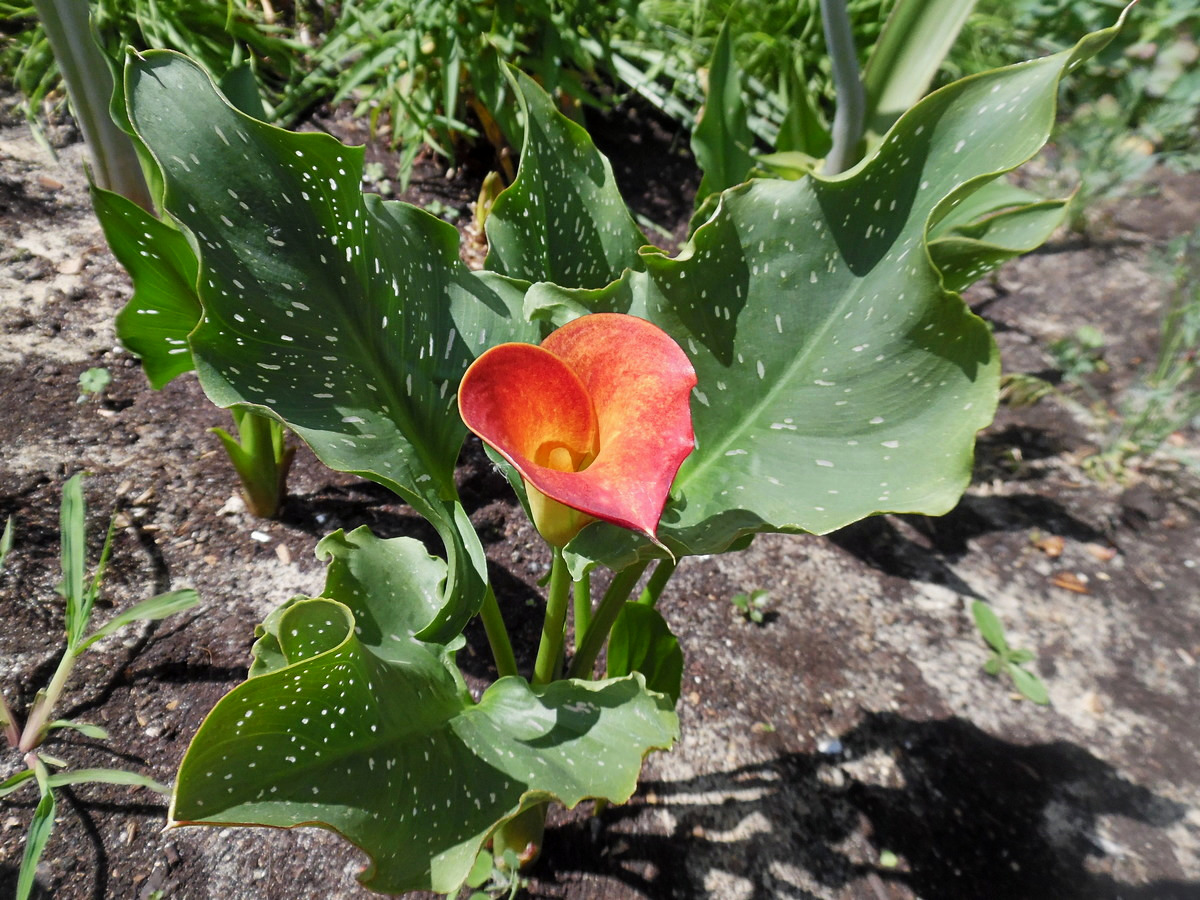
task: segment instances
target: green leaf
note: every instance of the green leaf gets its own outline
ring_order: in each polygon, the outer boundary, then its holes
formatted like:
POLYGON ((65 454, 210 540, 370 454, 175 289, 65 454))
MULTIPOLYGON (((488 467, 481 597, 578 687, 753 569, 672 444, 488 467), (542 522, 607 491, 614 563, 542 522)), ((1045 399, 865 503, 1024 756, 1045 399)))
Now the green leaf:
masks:
MULTIPOLYGON (((876 154, 849 173, 832 180, 756 181, 724 192, 717 212, 675 258, 643 250, 645 267, 602 292, 572 298, 592 310, 616 310, 644 316, 673 336, 688 353, 699 375, 692 408, 698 449, 682 464, 660 526, 659 537, 674 555, 721 552, 755 531, 826 532, 880 511, 942 514, 955 504, 970 478, 975 433, 990 422, 997 402, 999 359, 988 327, 944 287, 925 250, 927 224, 936 214, 1037 152, 1053 125, 1058 81, 1069 67, 1111 39, 1111 29, 1083 40, 1075 51, 966 79, 929 96, 900 120, 876 154)), ((570 542, 570 551, 615 567, 656 550, 630 534, 611 536, 612 526, 594 524, 570 542)))
POLYGON ((1010 663, 1018 664, 1022 664, 1033 661, 1036 658, 1034 652, 1028 649, 1016 649, 1010 651, 1007 657, 1010 663))
POLYGON ((250 408, 234 406, 231 411, 237 434, 236 439, 222 428, 211 428, 210 432, 217 436, 238 475, 247 508, 253 515, 268 518, 278 515, 287 492, 287 477, 295 450, 286 443, 286 428, 281 423, 250 408))
POLYGON ((103 367, 91 367, 80 374, 79 379, 80 390, 86 394, 100 394, 112 383, 112 376, 108 369, 103 367))
POLYGON ((993 677, 998 677, 1000 673, 1005 667, 1005 661, 999 654, 992 654, 985 663, 983 667, 986 674, 993 677))
POLYGON ((467 887, 478 888, 486 884, 492 873, 494 861, 491 853, 485 850, 480 852, 465 881, 467 887))
POLYGON ((980 634, 989 645, 999 654, 1003 656, 1009 651, 1002 624, 988 603, 975 599, 972 603, 972 614, 980 634))
POLYGON ((886 22, 863 73, 863 81, 867 96, 867 126, 872 131, 880 135, 924 95, 975 5, 976 0, 898 0, 886 22))
POLYGON ((945 286, 951 290, 962 290, 1009 259, 1027 252, 1043 244, 1066 219, 1069 199, 1047 199, 999 180, 986 185, 957 205, 932 226, 929 233, 929 251, 935 266, 941 271, 945 286))
POLYGON ((298 599, 265 624, 281 666, 260 671, 224 698, 204 721, 181 766, 170 810, 171 823, 254 824, 289 827, 319 823, 342 834, 369 854, 370 864, 359 880, 377 891, 456 890, 470 872, 481 849, 497 827, 521 811, 552 798, 571 806, 590 796, 621 802, 631 796, 644 755, 674 742, 679 724, 666 697, 648 692, 640 675, 598 682, 560 681, 534 689, 518 677, 501 678, 475 703, 453 661, 456 646, 424 643, 413 635, 445 575, 443 564, 407 537, 381 541, 361 529, 348 536, 335 533, 321 546, 333 560, 322 599, 298 599))
POLYGON ((289 133, 252 120, 229 106, 200 67, 175 53, 151 52, 128 63, 126 81, 132 123, 162 168, 166 182, 165 208, 194 236, 200 259, 199 295, 205 314, 190 340, 199 378, 210 398, 220 406, 253 405, 285 422, 330 467, 368 477, 394 490, 432 523, 444 542, 451 567, 444 605, 427 627, 428 636, 449 641, 477 610, 484 594, 485 566, 482 549, 457 498, 452 470, 465 433, 455 403, 458 380, 476 354, 499 340, 532 339, 536 331, 517 316, 525 286, 506 278, 470 272, 458 257, 458 236, 453 227, 414 207, 361 193, 362 148, 346 148, 326 135, 289 133))
POLYGON ((65 611, 65 621, 69 646, 74 646, 86 628, 90 611, 84 586, 86 574, 86 503, 82 490, 83 473, 77 473, 64 484, 60 510, 60 555, 62 575, 61 592, 66 602, 65 611))
POLYGON ((138 603, 114 617, 97 629, 80 645, 80 649, 85 649, 97 641, 136 621, 146 621, 159 620, 191 608, 199 602, 199 596, 195 590, 189 588, 175 590, 152 597, 138 603))
POLYGON ((75 730, 88 737, 99 740, 104 740, 108 739, 109 735, 107 731, 101 727, 88 723, 78 722, 60 719, 53 721, 47 726, 47 730, 64 729, 75 730))
POLYGON ((34 812, 26 839, 25 847, 17 882, 16 900, 28 900, 34 887, 37 865, 47 842, 53 830, 56 811, 56 802, 53 794, 48 786, 43 786, 41 798, 34 812))
POLYGON ((147 776, 123 770, 98 768, 72 770, 53 774, 48 777, 47 782, 51 788, 87 783, 97 783, 127 785, 144 787, 161 794, 169 794, 171 789, 147 776))
POLYGON ((110 249, 129 274, 134 286, 134 294, 116 318, 117 334, 123 345, 140 357, 148 379, 154 388, 159 389, 179 375, 194 369, 187 337, 201 318, 201 307, 196 293, 197 269, 196 256, 184 235, 177 229, 155 217, 122 196, 91 185, 92 202, 110 249))
MULTIPOLYGON (((814 161, 822 158, 829 152, 832 142, 829 130, 820 115, 808 88, 801 58, 797 57, 794 64, 788 71, 788 107, 775 142, 776 157, 798 154, 814 161)), ((808 165, 805 171, 812 171, 812 165, 808 165)))
POLYGON ((0 572, 2 572, 6 558, 12 547, 14 538, 13 520, 11 514, 6 520, 5 528, 0 536, 0 572))
POLYGON ((595 148, 585 130, 558 112, 547 94, 526 75, 511 69, 527 124, 518 175, 512 185, 498 196, 486 221, 489 250, 486 266, 493 271, 532 282, 547 281, 571 287, 599 288, 618 278, 624 269, 639 264, 638 249, 646 242, 618 192, 609 162, 595 148))
POLYGON ((706 198, 745 181, 755 162, 753 154, 754 137, 748 123, 748 114, 744 104, 739 71, 733 55, 728 19, 725 21, 715 43, 709 64, 706 102, 700 119, 692 133, 692 149, 703 176, 695 199, 698 209, 706 198))
POLYGON ((1018 692, 1036 704, 1049 705, 1049 696, 1046 686, 1037 675, 1018 665, 1009 665, 1008 671, 1018 692))
MULTIPOLYGON (((406 646, 440 606, 440 588, 445 576, 445 563, 428 555, 422 544, 408 538, 379 539, 364 525, 347 534, 340 529, 321 539, 316 548, 317 559, 329 561, 323 596, 336 598, 353 597, 381 598, 376 602, 354 604, 358 640, 372 652, 391 659, 395 646, 406 646)), ((299 596, 273 611, 257 632, 250 675, 256 677, 286 666, 288 660, 278 639, 279 620, 291 606, 305 599, 299 596)))
POLYGON ((23 785, 29 782, 29 780, 34 778, 35 773, 30 768, 16 773, 0 783, 0 798, 7 796, 17 790, 23 785))
POLYGON ((636 602, 628 602, 623 607, 612 628, 607 654, 607 672, 610 677, 620 677, 637 671, 643 675, 648 689, 665 694, 676 704, 680 695, 684 659, 679 644, 662 615, 655 608, 636 602))

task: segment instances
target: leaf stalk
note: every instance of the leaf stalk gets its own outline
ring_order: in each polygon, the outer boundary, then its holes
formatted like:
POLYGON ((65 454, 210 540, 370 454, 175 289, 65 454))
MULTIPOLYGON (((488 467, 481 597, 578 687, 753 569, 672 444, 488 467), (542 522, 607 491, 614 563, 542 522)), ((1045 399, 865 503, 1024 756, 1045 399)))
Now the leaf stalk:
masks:
POLYGON ((638 562, 615 574, 613 580, 596 610, 592 622, 584 635, 582 643, 572 662, 567 674, 568 678, 591 678, 595 662, 609 635, 617 617, 647 566, 649 562, 638 562))
POLYGON ((562 653, 568 601, 568 591, 571 581, 569 570, 560 548, 554 546, 546 613, 532 680, 533 685, 547 684, 554 679, 555 669, 562 653))
POLYGON ((510 639, 493 588, 489 582, 480 612, 482 622, 496 664, 498 677, 514 676, 519 673, 510 639))

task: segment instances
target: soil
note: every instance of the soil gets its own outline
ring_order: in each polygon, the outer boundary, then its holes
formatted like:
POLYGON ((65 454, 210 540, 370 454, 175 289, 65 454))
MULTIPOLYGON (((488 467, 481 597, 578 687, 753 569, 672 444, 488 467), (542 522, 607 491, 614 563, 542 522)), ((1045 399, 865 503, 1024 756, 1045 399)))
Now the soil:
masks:
MULTIPOLYGON (((682 641, 686 661, 681 744, 648 760, 638 794, 618 809, 556 811, 528 895, 567 898, 1200 898, 1200 578, 1200 481, 1181 457, 1197 458, 1198 434, 1182 429, 1164 454, 1130 464, 1122 481, 1094 481, 1084 463, 1105 437, 1066 385, 1033 407, 1004 408, 979 441, 975 481, 957 509, 941 519, 885 515, 826 537, 761 537, 744 553, 684 560, 660 606, 682 641), (1037 707, 981 671, 988 654, 969 615, 972 599, 988 600, 1005 623, 1011 645, 1033 649, 1052 704, 1037 707), (769 611, 762 625, 744 620, 730 604, 737 592, 769 590, 769 611)), ((156 393, 113 335, 113 318, 131 287, 106 248, 85 196, 79 144, 63 146, 55 162, 19 122, 0 126, 0 517, 13 516, 17 540, 0 583, 0 684, 11 707, 24 712, 61 654, 61 602, 56 594, 59 496, 66 477, 86 470, 90 532, 97 543, 114 508, 121 524, 98 620, 155 592, 193 585, 203 598, 196 610, 110 638, 79 665, 60 713, 106 727, 108 742, 60 732, 46 750, 79 766, 123 766, 168 783, 206 711, 245 676, 254 624, 290 595, 319 592, 324 574, 312 551, 325 532, 366 523, 380 535, 436 540, 419 518, 382 488, 326 469, 301 447, 280 518, 259 521, 241 509, 232 473, 207 428, 228 423, 189 375, 156 393), (114 379, 103 395, 78 403, 80 372, 106 366, 114 379)), ((37 874, 38 896, 67 900, 366 898, 353 877, 365 860, 356 850, 322 830, 164 828, 165 802, 146 790, 90 785, 62 790, 58 819, 37 874)), ((1200 225, 1200 177, 1157 173, 1143 196, 1111 209, 1102 233, 1090 240, 1064 235, 975 288, 967 298, 994 326, 1007 371, 1059 378, 1049 345, 1087 323, 1103 331, 1109 371, 1092 379, 1100 401, 1117 408, 1152 356, 1167 284, 1152 261, 1167 241, 1200 225)), ((460 470, 461 493, 486 545, 499 598, 518 647, 532 647, 546 556, 502 480, 470 442, 460 470)), ((697 179, 683 140, 644 111, 592 124, 636 212, 665 229, 650 236, 658 244, 683 235, 697 179)), ((437 202, 462 225, 492 159, 483 152, 452 169, 424 160, 406 198, 437 202)), ((30 790, 0 800, 0 896, 11 897, 35 798, 30 790)), ((490 654, 475 628, 461 659, 475 685, 491 677, 490 654)), ((14 752, 0 754, 0 779, 20 768, 14 752)), ((355 139, 344 119, 316 122, 355 139)), ((369 159, 389 163, 387 148, 374 146, 369 159)))

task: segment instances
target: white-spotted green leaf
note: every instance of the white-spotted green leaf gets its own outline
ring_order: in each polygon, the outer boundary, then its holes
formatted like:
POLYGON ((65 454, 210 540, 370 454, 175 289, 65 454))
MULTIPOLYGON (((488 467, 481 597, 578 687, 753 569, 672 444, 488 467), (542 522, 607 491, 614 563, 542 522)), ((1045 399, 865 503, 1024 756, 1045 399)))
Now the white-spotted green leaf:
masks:
MULTIPOLYGON (((988 328, 944 285, 927 251, 928 222, 942 217, 988 181, 1024 162, 1043 145, 1053 124, 1058 81, 1069 68, 1109 42, 1114 28, 1084 39, 1074 51, 965 79, 927 97, 900 119, 873 157, 838 179, 757 180, 722 193, 718 210, 675 258, 643 250, 644 267, 602 292, 557 292, 540 286, 526 301, 542 298, 560 318, 572 315, 572 305, 644 315, 676 338, 699 373, 692 406, 698 446, 679 471, 658 532, 673 554, 720 552, 758 531, 830 531, 877 512, 944 513, 956 503, 970 476, 975 433, 990 422, 997 402, 999 359, 988 328)), ((618 567, 657 551, 644 541, 599 522, 586 528, 568 547, 574 553, 618 567)))
POLYGON ((473 274, 460 262, 455 229, 415 207, 362 195, 362 148, 347 148, 324 134, 293 134, 261 123, 232 108, 197 64, 170 52, 151 52, 130 60, 126 69, 126 89, 132 125, 164 172, 166 210, 191 233, 200 258, 199 293, 204 317, 189 339, 200 380, 209 397, 220 406, 243 404, 271 413, 303 438, 328 466, 373 479, 397 492, 435 526, 445 545, 452 570, 442 607, 426 627, 427 636, 449 641, 478 609, 486 583, 482 549, 457 499, 452 474, 465 429, 456 412, 456 385, 474 356, 494 342, 531 336, 533 330, 515 315, 525 286, 498 276, 473 274))
POLYGON ((177 376, 194 368, 187 338, 200 319, 201 307, 196 292, 198 270, 196 256, 183 233, 122 196, 91 185, 93 206, 112 252, 128 273, 134 285, 134 294, 116 318, 117 335, 125 347, 140 357, 148 379, 154 388, 161 388, 177 376))
MULTIPOLYGON (((374 653, 389 659, 393 645, 406 646, 439 609, 445 564, 426 553, 421 545, 412 541, 378 539, 363 525, 348 534, 338 530, 322 539, 315 548, 318 559, 329 560, 324 597, 372 596, 375 602, 355 606, 357 638, 374 653)), ((254 677, 281 668, 288 663, 277 638, 279 620, 290 606, 304 598, 296 598, 274 610, 258 630, 250 676, 254 677)))
POLYGON ((547 281, 571 287, 598 288, 612 282, 625 268, 639 264, 638 250, 646 243, 617 189, 608 160, 596 150, 585 130, 558 112, 547 94, 526 75, 512 70, 525 116, 525 135, 517 178, 495 201, 485 225, 489 244, 488 269, 530 282, 547 281))
POLYGON ((998 212, 946 236, 932 240, 929 245, 929 252, 934 263, 943 274, 946 287, 951 290, 963 290, 984 275, 994 270, 1008 260, 1041 246, 1066 220, 1069 200, 1049 199, 1017 208, 998 212))
POLYGON ((590 796, 620 802, 631 796, 645 754, 673 743, 678 725, 668 698, 647 691, 640 676, 597 682, 561 681, 535 689, 517 677, 501 678, 475 703, 453 662, 454 646, 421 642, 412 632, 445 576, 444 566, 412 539, 377 540, 362 528, 349 535, 334 534, 321 546, 333 559, 322 599, 297 599, 266 623, 279 658, 224 698, 204 721, 181 766, 170 810, 171 823, 252 824, 285 827, 320 824, 339 832, 367 852, 371 862, 359 878, 370 888, 388 893, 420 889, 452 892, 463 882, 488 838, 498 826, 522 810, 552 798, 571 806, 590 796))

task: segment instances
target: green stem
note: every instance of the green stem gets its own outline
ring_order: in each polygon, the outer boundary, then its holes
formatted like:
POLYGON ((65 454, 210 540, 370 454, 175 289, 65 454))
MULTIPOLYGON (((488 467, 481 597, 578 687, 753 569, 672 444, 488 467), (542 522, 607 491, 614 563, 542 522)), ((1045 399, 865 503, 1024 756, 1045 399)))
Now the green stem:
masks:
POLYGON ((23 752, 31 751, 40 745, 45 737, 53 709, 64 689, 68 678, 78 657, 76 650, 68 648, 64 653, 48 687, 35 701, 19 741, 19 749, 23 752))
POLYGON ((859 70, 851 25, 848 14, 846 0, 819 0, 826 41, 829 52, 836 95, 836 110, 831 129, 832 147, 826 158, 823 174, 837 175, 857 162, 858 147, 863 134, 866 112, 866 96, 859 70))
POLYGON ((20 730, 15 716, 0 693, 0 726, 3 730, 8 743, 15 748, 19 746, 20 740, 20 730))
POLYGON ((573 660, 568 673, 569 678, 591 678, 595 662, 606 641, 616 619, 648 564, 640 561, 615 574, 613 580, 595 612, 593 619, 573 660))
POLYGON ((575 651, 578 652, 583 636, 590 626, 593 614, 591 595, 590 572, 588 570, 573 586, 575 651))
POLYGON ((489 644, 497 667, 497 672, 500 677, 513 676, 519 674, 513 650, 494 591, 489 583, 480 613, 489 644))
POLYGON ((533 685, 545 684, 553 680, 555 669, 562 651, 566 615, 568 606, 568 589, 571 581, 569 571, 560 548, 554 547, 553 558, 546 613, 532 680, 533 685))
POLYGON ((73 111, 92 156, 96 182, 100 187, 121 194, 153 214, 153 206, 132 140, 112 120, 109 111, 113 90, 113 79, 106 58, 93 39, 88 19, 88 4, 72 0, 32 0, 63 78, 73 111))
POLYGON ((659 562, 638 599, 638 603, 652 607, 655 606, 666 584, 674 573, 677 567, 677 561, 672 559, 663 559, 659 562))

